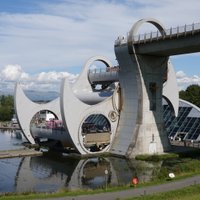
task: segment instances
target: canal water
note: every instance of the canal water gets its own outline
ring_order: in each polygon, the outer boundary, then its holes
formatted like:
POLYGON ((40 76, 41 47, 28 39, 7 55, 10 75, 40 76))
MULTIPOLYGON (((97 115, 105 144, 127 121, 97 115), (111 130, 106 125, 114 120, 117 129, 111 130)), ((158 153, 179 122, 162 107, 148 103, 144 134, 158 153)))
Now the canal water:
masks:
MULTIPOLYGON (((4 159, 0 159, 0 194, 11 192, 28 192, 32 191, 39 192, 52 192, 64 189, 92 188, 90 189, 106 187, 108 185, 113 185, 111 186, 130 184, 132 179, 137 176, 140 182, 146 182, 151 180, 160 169, 162 164, 160 161, 155 163, 132 160, 127 160, 115 157, 79 159, 73 159, 54 152, 47 152, 43 156, 35 157, 14 158, 4 159)), ((14 149, 23 147, 23 140, 15 137, 15 134, 8 131, 4 132, 0 131, 0 150, 10 149, 14 149)))
POLYGON ((6 130, 5 130, 0 130, 0 150, 8 150, 21 148, 23 147, 22 143, 26 140, 20 136, 19 132, 6 130))

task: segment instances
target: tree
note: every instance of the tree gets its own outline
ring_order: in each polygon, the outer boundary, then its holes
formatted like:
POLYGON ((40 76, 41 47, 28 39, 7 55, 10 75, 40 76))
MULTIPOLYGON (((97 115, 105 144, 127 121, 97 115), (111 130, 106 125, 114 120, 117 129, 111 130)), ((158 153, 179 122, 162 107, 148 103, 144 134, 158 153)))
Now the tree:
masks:
POLYGON ((189 85, 185 91, 183 90, 179 92, 179 97, 184 100, 188 101, 192 103, 200 108, 200 86, 198 85, 190 85, 190 87, 189 85))
POLYGON ((3 95, 1 96, 0 97, 0 121, 7 121, 11 120, 12 117, 14 113, 14 101, 13 96, 9 95, 7 96, 3 95))

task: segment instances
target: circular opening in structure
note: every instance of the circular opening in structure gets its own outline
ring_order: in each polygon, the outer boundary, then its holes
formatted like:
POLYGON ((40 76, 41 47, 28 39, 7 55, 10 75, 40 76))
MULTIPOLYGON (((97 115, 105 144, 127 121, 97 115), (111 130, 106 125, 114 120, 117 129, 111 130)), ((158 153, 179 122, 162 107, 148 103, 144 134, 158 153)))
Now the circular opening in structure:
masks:
POLYGON ((145 20, 143 21, 139 21, 137 25, 137 22, 136 25, 132 28, 135 28, 131 30, 133 30, 133 33, 131 35, 133 34, 134 36, 134 40, 142 41, 151 40, 153 38, 157 38, 164 34, 163 30, 162 25, 157 22, 150 20, 145 20))
POLYGON ((137 32, 138 36, 139 34, 143 35, 144 34, 148 34, 152 32, 153 33, 154 33, 158 31, 157 27, 156 27, 152 24, 147 22, 143 24, 142 25, 138 30, 137 32))
POLYGON ((106 89, 112 82, 109 80, 103 80, 106 79, 102 77, 105 77, 106 72, 109 72, 111 68, 107 63, 102 60, 96 60, 89 66, 89 70, 88 77, 90 83, 93 90, 98 91, 100 91, 106 89))
POLYGON ((93 62, 92 63, 89 67, 89 70, 94 71, 104 71, 109 67, 107 63, 100 60, 97 60, 93 62))
POLYGON ((111 135, 111 126, 109 121, 104 115, 100 114, 93 114, 89 116, 88 116, 86 120, 83 123, 81 128, 83 141, 83 144, 86 149, 91 152, 96 152, 101 151, 107 147, 110 143, 111 135))
MULTIPOLYGON (((24 93, 28 99, 29 99, 33 102, 40 103, 46 103, 51 101, 59 97, 59 93, 57 92, 43 91, 37 90, 39 91, 35 90, 24 90, 24 93)), ((60 85, 56 86, 59 91, 59 86, 60 85)), ((47 83, 42 83, 45 84, 47 83)))
POLYGON ((58 117, 53 112, 46 110, 42 110, 38 112, 33 116, 33 117, 30 124, 30 131, 34 139, 35 139, 37 143, 46 142, 50 139, 49 138, 53 139, 53 131, 56 130, 60 130, 60 131, 64 130, 62 121, 58 119, 58 117))

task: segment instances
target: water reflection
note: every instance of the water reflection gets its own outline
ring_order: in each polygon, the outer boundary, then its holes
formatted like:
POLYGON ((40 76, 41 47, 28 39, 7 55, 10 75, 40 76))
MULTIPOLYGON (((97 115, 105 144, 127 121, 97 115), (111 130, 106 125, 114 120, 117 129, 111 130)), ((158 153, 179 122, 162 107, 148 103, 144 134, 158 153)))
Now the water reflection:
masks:
POLYGON ((18 172, 18 175, 16 179, 16 192, 37 191, 43 192, 50 191, 50 192, 59 190, 61 188, 65 188, 68 181, 78 161, 74 160, 73 162, 73 160, 66 162, 59 162, 55 160, 50 159, 49 157, 43 157, 27 157, 23 158, 20 164, 18 172))
POLYGON ((0 130, 0 150, 7 150, 21 148, 23 147, 22 143, 27 140, 24 139, 26 138, 23 138, 20 132, 18 131, 20 130, 15 130, 11 131, 9 130, 0 130))
MULTIPOLYGON (((65 157, 60 154, 57 154, 50 152, 40 157, 30 157, 6 159, 0 159, 0 193, 11 192, 28 192, 32 191, 43 192, 53 192, 63 188, 75 189, 84 188, 96 188, 105 187, 105 185, 113 185, 111 186, 129 184, 133 177, 137 176, 140 182, 147 182, 154 176, 155 176, 160 169, 162 163, 153 163, 133 160, 129 160, 113 157, 106 158, 98 157, 99 158, 78 159, 65 157), (108 170, 108 174, 104 173, 108 170)), ((18 138, 15 132, 5 131, 0 133, 0 150, 14 149, 23 147, 23 139, 18 138)))
POLYGON ((91 158, 79 160, 75 159, 65 158, 58 156, 53 157, 51 153, 40 157, 27 157, 19 159, 8 159, 0 160, 0 167, 2 170, 2 166, 7 162, 8 168, 4 166, 5 172, 0 171, 0 181, 5 187, 0 186, 0 192, 25 192, 29 191, 48 192, 52 192, 64 188, 76 189, 83 188, 94 188, 105 187, 105 185, 120 185, 129 184, 133 177, 137 175, 141 182, 145 182, 151 179, 154 174, 154 168, 159 169, 161 164, 157 163, 156 164, 139 161, 130 161, 118 158, 91 158), (108 175, 105 174, 105 170, 108 170, 108 175))
POLYGON ((108 172, 108 183, 110 178, 111 179, 111 170, 110 161, 109 163, 108 159, 98 158, 92 158, 94 159, 89 159, 84 162, 83 161, 82 168, 80 176, 81 174, 81 184, 85 186, 86 187, 91 187, 93 188, 98 187, 104 185, 105 180, 106 182, 105 175, 105 170, 108 170, 109 174, 108 172))
POLYGON ((17 176, 17 172, 19 168, 21 160, 21 158, 15 158, 11 159, 0 159, 0 192, 15 192, 15 189, 16 185, 15 179, 17 176))

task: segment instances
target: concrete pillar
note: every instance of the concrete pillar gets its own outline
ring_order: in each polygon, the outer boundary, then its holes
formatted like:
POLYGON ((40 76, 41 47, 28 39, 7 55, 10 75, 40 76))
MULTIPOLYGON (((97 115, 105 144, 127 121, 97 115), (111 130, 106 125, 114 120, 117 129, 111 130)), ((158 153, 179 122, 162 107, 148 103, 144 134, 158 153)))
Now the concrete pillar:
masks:
POLYGON ((115 52, 120 68, 119 79, 121 90, 121 96, 122 108, 120 114, 119 127, 118 125, 116 136, 111 149, 111 153, 119 155, 124 155, 127 157, 134 157, 139 154, 153 154, 157 153, 159 154, 164 152, 170 150, 170 146, 164 126, 162 106, 163 82, 163 78, 168 69, 168 57, 149 56, 145 55, 139 55, 135 52, 134 43, 132 36, 141 24, 145 22, 149 22, 156 26, 161 31, 163 31, 162 25, 152 19, 142 20, 135 24, 129 33, 127 40, 123 37, 118 40, 115 46, 115 52))

